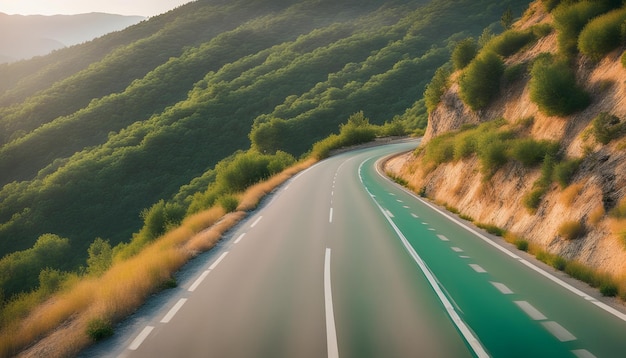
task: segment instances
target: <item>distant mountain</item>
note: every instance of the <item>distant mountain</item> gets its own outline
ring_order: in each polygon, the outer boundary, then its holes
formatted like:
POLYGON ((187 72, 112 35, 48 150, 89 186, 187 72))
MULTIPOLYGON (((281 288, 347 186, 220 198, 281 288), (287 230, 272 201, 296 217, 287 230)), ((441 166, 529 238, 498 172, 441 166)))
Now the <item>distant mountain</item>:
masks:
POLYGON ((121 30, 146 19, 140 16, 128 16, 100 13, 93 13, 74 15, 56 15, 52 16, 34 15, 25 16, 21 15, 8 15, 0 12, 0 63, 11 62, 47 54, 54 50, 88 41, 108 33, 121 30))

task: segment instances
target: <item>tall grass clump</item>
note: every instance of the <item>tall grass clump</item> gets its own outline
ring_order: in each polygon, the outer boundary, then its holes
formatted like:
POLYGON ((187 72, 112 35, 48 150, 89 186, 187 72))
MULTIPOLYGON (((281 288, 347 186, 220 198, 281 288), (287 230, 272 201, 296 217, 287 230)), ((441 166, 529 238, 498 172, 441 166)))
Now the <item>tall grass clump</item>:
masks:
POLYGON ((565 221, 559 226, 557 231, 559 235, 566 240, 570 241, 576 239, 580 237, 584 234, 585 230, 584 225, 580 221, 574 220, 569 221, 565 221))
POLYGON ((575 73, 569 66, 567 61, 563 60, 559 60, 548 54, 544 54, 536 59, 531 69, 530 92, 530 98, 539 108, 545 114, 551 116, 566 116, 586 108, 590 103, 590 96, 577 84, 575 73))
POLYGON ((461 99, 473 110, 479 110, 484 108, 496 97, 500 90, 500 80, 504 72, 504 64, 502 59, 499 55, 492 51, 483 51, 480 55, 473 60, 467 67, 459 80, 460 92, 461 99))
POLYGON ((626 41, 626 36, 622 33, 626 19, 626 6, 624 8, 612 11, 603 15, 597 17, 588 23, 581 32, 578 41, 578 48, 580 52, 595 61, 599 61, 607 54, 617 48, 626 41))
POLYGON ((559 144, 558 142, 543 140, 538 141, 531 138, 522 138, 514 141, 510 149, 510 155, 527 167, 532 167, 541 163, 547 154, 548 155, 555 156, 559 149, 559 144))

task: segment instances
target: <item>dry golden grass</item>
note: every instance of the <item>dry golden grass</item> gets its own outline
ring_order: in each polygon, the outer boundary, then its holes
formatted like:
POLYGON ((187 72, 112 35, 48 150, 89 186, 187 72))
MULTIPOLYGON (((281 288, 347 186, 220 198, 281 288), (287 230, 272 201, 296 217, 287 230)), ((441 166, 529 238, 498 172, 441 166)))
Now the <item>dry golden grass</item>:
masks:
POLYGON ((589 214, 588 219, 588 223, 591 225, 597 225, 602 219, 605 215, 605 211, 604 207, 602 203, 599 203, 589 214))
POLYGON ((85 332, 90 321, 97 318, 113 323, 117 322, 136 310, 149 295, 159 290, 162 285, 192 257, 199 252, 211 249, 221 239, 222 235, 245 217, 246 211, 254 208, 262 197, 297 173, 313 165, 317 161, 310 159, 285 170, 263 183, 255 185, 242 194, 238 211, 227 214, 220 205, 186 218, 179 227, 170 231, 156 240, 136 255, 126 260, 117 262, 102 276, 97 278, 86 277, 63 292, 57 294, 31 312, 23 321, 7 326, 0 334, 0 357, 14 356, 34 342, 40 342, 19 355, 26 357, 64 357, 76 355, 82 349, 90 344, 91 340, 85 332))
POLYGON ((241 197, 237 210, 240 211, 249 211, 255 209, 261 199, 277 187, 296 174, 310 167, 318 161, 314 159, 308 159, 284 170, 265 181, 252 186, 245 191, 241 197))
POLYGON ((577 183, 569 186, 566 189, 561 192, 560 197, 560 202, 567 207, 571 207, 579 194, 580 194, 584 186, 582 183, 577 183))
POLYGON ((609 222, 610 227, 612 232, 623 244, 626 248, 626 219, 618 219, 612 218, 609 222))

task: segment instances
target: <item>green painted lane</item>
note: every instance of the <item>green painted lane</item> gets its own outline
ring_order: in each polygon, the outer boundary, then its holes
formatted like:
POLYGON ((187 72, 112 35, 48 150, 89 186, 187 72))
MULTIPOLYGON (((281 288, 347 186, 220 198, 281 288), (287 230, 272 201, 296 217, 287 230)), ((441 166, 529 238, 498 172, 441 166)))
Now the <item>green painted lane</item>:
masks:
POLYGON ((576 356, 623 357, 626 353, 626 322, 598 307, 592 297, 583 298, 558 285, 528 267, 529 258, 523 259, 517 252, 509 255, 491 245, 440 213, 380 176, 375 169, 375 157, 364 162, 361 172, 363 184, 407 239, 412 247, 422 258, 436 277, 447 296, 455 305, 458 313, 476 335, 489 354, 495 357, 568 357, 576 356))

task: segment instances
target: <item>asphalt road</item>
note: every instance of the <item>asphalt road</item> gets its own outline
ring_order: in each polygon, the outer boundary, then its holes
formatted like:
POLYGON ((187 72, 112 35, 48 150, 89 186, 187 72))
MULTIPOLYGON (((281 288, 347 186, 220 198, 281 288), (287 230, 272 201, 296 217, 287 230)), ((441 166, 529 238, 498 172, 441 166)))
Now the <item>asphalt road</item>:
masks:
POLYGON ((178 277, 179 287, 158 296, 116 329, 116 336, 84 352, 83 356, 142 357, 466 357, 473 356, 516 357, 626 357, 626 314, 601 302, 591 291, 578 290, 581 286, 515 250, 500 240, 489 237, 385 180, 376 170, 376 160, 389 154, 415 148, 415 141, 344 153, 325 160, 287 182, 212 251, 194 260, 178 277))

